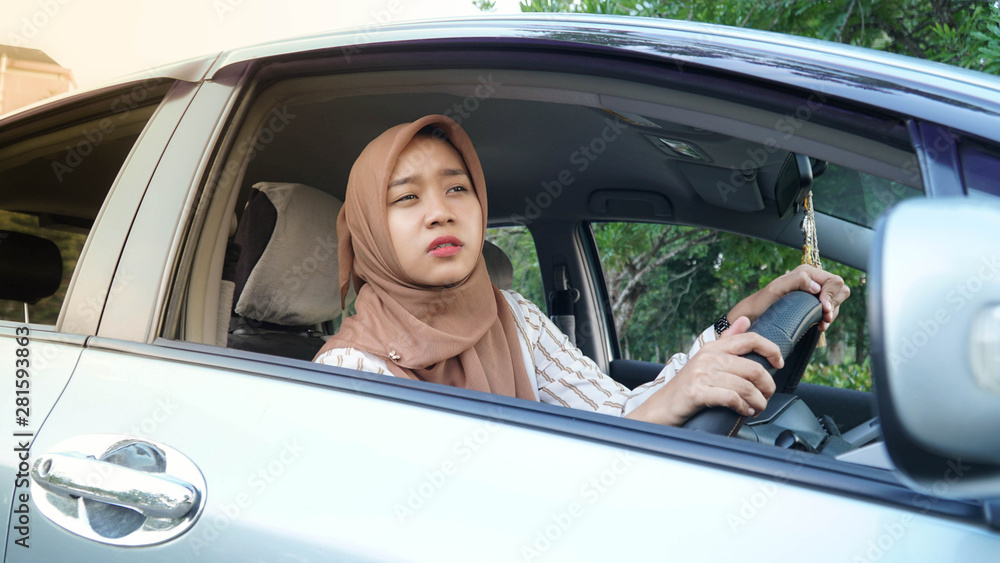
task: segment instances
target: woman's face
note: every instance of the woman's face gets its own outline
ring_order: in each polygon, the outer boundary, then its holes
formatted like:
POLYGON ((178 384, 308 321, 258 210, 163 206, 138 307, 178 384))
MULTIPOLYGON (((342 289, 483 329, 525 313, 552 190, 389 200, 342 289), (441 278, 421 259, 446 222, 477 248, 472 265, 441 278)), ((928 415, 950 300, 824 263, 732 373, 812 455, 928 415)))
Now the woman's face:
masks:
POLYGON ((412 139, 401 154, 390 177, 387 198, 387 219, 389 231, 396 256, 405 273, 416 283, 428 286, 447 286, 461 281, 471 273, 479 258, 483 242, 482 210, 464 162, 457 150, 445 141, 426 136, 419 136, 412 139))

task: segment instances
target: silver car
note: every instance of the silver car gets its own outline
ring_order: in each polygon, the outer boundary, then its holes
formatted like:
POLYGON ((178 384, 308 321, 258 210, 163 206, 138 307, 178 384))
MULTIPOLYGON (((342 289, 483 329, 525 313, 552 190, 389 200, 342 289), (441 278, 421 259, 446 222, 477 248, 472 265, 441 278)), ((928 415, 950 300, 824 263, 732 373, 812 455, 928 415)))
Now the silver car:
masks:
MULTIPOLYGON (((681 22, 563 16, 457 20, 411 23, 276 42, 189 60, 0 117, 0 298, 5 299, 0 331, 0 412, 10 433, 0 461, 8 506, 5 561, 681 561, 994 561, 1000 559, 1000 456, 999 267, 996 256, 1000 207, 1000 79, 934 63, 782 35, 681 22), (606 374, 633 387, 661 369, 660 357, 632 358, 616 332, 603 257, 594 233, 608 223, 696 227, 801 248, 805 196, 815 193, 815 224, 823 257, 866 272, 874 391, 858 391, 798 382, 812 351, 799 349, 798 371, 768 411, 730 437, 310 363, 343 314, 337 296, 335 216, 351 165, 366 143, 388 127, 433 112, 458 120, 475 142, 490 184, 490 220, 496 242, 527 237, 535 251, 497 259, 496 278, 544 305, 606 374)), ((719 313, 705 310, 703 329, 719 313)))

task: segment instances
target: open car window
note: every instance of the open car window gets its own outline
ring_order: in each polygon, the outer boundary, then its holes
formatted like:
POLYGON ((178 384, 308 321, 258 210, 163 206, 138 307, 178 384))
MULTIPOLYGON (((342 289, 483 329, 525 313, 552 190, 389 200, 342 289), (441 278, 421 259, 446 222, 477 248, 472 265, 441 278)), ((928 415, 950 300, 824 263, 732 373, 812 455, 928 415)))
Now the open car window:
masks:
MULTIPOLYGON (((675 353, 687 353, 698 335, 741 300, 801 263, 801 250, 720 231, 665 224, 609 222, 591 224, 598 249, 622 359, 664 363, 675 353)), ((852 290, 852 296, 842 307, 838 318, 827 334, 825 346, 817 349, 803 377, 804 382, 862 391, 871 391, 865 272, 827 260, 823 267, 843 277, 852 290)))

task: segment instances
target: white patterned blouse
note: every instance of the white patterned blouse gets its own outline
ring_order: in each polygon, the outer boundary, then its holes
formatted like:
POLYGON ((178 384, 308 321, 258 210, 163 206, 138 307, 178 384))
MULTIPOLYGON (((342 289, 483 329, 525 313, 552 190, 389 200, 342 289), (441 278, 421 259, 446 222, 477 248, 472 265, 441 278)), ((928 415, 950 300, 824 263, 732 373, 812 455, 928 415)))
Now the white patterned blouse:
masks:
MULTIPOLYGON (((603 373, 595 363, 572 344, 569 340, 539 308, 516 292, 502 290, 511 307, 520 332, 519 337, 526 371, 534 385, 536 399, 542 402, 618 416, 625 416, 640 405, 675 375, 704 344, 716 339, 714 326, 710 326, 700 334, 687 354, 679 353, 672 356, 655 380, 630 390, 603 373)), ((391 376, 384 359, 353 348, 334 348, 316 358, 316 362, 391 376)))

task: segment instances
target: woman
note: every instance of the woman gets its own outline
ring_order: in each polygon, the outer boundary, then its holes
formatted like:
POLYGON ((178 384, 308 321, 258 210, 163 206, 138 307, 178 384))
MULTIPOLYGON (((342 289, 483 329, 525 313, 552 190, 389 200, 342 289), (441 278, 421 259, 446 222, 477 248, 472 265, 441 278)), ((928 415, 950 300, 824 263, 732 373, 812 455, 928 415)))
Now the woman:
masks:
POLYGON ((388 129, 365 148, 351 170, 345 201, 338 218, 341 297, 345 297, 352 281, 357 292, 356 315, 346 319, 339 333, 330 338, 313 361, 522 398, 676 426, 706 406, 725 406, 750 417, 762 411, 775 388, 772 379, 761 366, 740 356, 754 350, 779 368, 783 363, 776 345, 747 330, 751 321, 784 294, 799 289, 818 294, 824 307, 824 331, 850 293, 840 277, 805 265, 781 277, 733 308, 726 318, 737 320, 717 339, 715 327, 706 328, 688 354, 675 354, 655 380, 632 391, 606 376, 563 335, 536 306, 514 292, 500 290, 491 284, 481 252, 487 220, 487 200, 482 168, 471 141, 458 124, 445 116, 433 115, 388 129))

